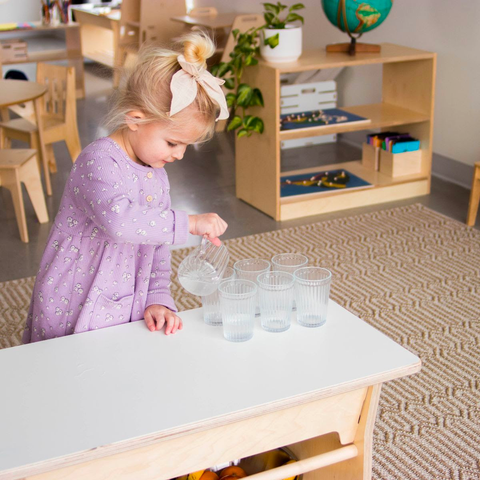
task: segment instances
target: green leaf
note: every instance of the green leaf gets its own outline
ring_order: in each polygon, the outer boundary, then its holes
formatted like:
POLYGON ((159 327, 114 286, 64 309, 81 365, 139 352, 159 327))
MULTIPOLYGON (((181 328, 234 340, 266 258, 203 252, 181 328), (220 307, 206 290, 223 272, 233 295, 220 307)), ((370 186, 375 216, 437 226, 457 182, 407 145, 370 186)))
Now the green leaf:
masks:
POLYGON ((245 84, 240 84, 237 91, 237 105, 239 106, 248 107, 252 98, 253 92, 252 88, 249 85, 245 84))
POLYGON ((287 6, 282 4, 280 3, 282 2, 277 2, 277 6, 279 9, 279 13, 285 9, 286 7, 287 9, 287 6))
POLYGON ((239 29, 233 29, 232 32, 231 32, 235 40, 237 40, 237 37, 240 31, 239 29))
POLYGON ((250 65, 251 66, 257 65, 258 64, 258 60, 256 58, 252 58, 250 65))
POLYGON ((301 21, 302 25, 304 22, 304 18, 301 16, 295 13, 291 13, 286 17, 285 22, 285 23, 289 23, 299 20, 297 21, 301 21))
POLYGON ((216 74, 216 76, 222 77, 227 73, 229 72, 230 68, 230 64, 226 62, 220 62, 222 63, 218 64, 218 70, 216 74))
POLYGON ((252 115, 249 115, 245 116, 242 123, 244 128, 248 130, 250 130, 249 126, 250 127, 255 117, 251 116, 252 115))
POLYGON ((305 5, 301 3, 298 3, 293 5, 289 8, 290 13, 291 12, 297 10, 304 9, 305 7, 305 5))
POLYGON ((238 138, 240 138, 246 135, 248 135, 248 131, 246 129, 242 128, 243 129, 240 129, 237 133, 238 138))
POLYGON ((263 96, 261 92, 258 88, 254 88, 256 89, 253 89, 252 99, 250 103, 253 106, 259 106, 264 107, 264 103, 263 96))
POLYGON ((267 25, 269 25, 274 21, 275 17, 274 13, 268 12, 264 14, 264 18, 267 25))
POLYGON ((232 118, 232 119, 228 125, 227 130, 227 131, 231 131, 234 130, 242 125, 242 119, 240 116, 236 115, 232 118))
POLYGON ((258 117, 254 117, 250 125, 251 128, 256 132, 262 134, 264 130, 264 124, 262 120, 258 117))
POLYGON ((272 12, 277 15, 281 12, 279 11, 281 11, 277 5, 270 3, 263 3, 264 8, 269 12, 272 12))
POLYGON ((224 87, 229 90, 233 90, 235 87, 235 82, 234 78, 229 78, 225 80, 224 87))
POLYGON ((210 73, 215 76, 217 76, 219 68, 220 68, 220 64, 214 64, 210 69, 210 73))
POLYGON ((271 47, 271 48, 275 48, 279 43, 279 35, 278 33, 273 36, 266 38, 265 37, 264 43, 267 47, 267 45, 271 47))
POLYGON ((233 93, 228 93, 226 96, 227 105, 228 107, 232 107, 235 106, 236 100, 236 95, 233 93))

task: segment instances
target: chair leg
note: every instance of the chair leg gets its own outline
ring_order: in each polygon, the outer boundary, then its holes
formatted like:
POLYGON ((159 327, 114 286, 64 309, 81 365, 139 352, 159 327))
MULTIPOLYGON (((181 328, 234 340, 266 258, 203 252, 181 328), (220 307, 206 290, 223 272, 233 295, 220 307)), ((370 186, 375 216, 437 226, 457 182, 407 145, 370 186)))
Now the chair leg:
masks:
POLYGON ((24 164, 21 169, 21 176, 20 180, 24 183, 28 194, 30 198, 39 222, 40 223, 47 223, 49 220, 45 199, 41 182, 40 173, 37 162, 36 157, 32 157, 29 161, 24 164))
POLYGON ((81 152, 81 145, 78 132, 78 128, 73 129, 67 131, 67 135, 65 141, 71 157, 73 164, 81 152))
POLYGON ((14 210, 18 226, 21 240, 26 243, 29 242, 23 198, 20 181, 17 172, 2 172, 2 186, 10 190, 14 207, 14 210))
POLYGON ((473 180, 472 185, 468 210, 467 221, 467 226, 474 226, 479 206, 480 200, 480 165, 476 165, 475 167, 473 180))
POLYGON ((45 146, 47 154, 48 165, 49 167, 50 173, 57 173, 57 166, 53 148, 53 144, 46 144, 45 146))

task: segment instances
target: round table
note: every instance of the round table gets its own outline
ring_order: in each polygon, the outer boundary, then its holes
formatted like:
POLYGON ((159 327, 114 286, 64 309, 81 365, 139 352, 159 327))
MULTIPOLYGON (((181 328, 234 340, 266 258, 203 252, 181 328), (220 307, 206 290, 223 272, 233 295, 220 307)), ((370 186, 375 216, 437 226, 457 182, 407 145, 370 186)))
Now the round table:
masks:
POLYGON ((46 86, 36 82, 20 80, 6 80, 0 79, 0 107, 3 121, 9 121, 9 116, 7 107, 14 105, 32 101, 34 105, 35 117, 38 130, 40 154, 45 174, 45 182, 48 195, 52 195, 52 191, 48 164, 48 160, 43 135, 43 123, 42 125, 40 98, 48 91, 46 86))
POLYGON ((35 82, 20 80, 6 80, 0 79, 0 108, 5 108, 9 106, 36 100, 45 94, 47 90, 46 86, 35 82))

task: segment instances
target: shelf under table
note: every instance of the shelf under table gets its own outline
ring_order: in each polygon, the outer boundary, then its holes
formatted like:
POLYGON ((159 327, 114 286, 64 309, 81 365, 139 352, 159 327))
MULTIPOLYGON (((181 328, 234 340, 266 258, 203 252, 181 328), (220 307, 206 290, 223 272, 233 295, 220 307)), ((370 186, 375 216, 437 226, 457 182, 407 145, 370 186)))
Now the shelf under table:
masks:
POLYGON ((411 110, 386 103, 378 103, 349 107, 340 107, 341 109, 353 114, 367 118, 372 121, 368 123, 347 123, 328 126, 313 127, 281 131, 279 136, 281 141, 330 134, 375 129, 405 125, 429 121, 430 119, 428 115, 411 110))

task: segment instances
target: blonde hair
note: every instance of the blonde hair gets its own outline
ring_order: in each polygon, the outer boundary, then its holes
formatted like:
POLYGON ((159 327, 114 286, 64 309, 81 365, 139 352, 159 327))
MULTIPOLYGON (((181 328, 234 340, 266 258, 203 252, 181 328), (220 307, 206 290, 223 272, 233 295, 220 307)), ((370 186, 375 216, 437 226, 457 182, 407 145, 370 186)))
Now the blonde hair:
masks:
POLYGON ((197 83, 197 95, 191 106, 171 117, 169 115, 172 96, 170 89, 171 78, 181 68, 177 60, 178 55, 183 54, 186 60, 199 68, 206 68, 206 60, 215 53, 215 46, 211 38, 204 31, 196 31, 181 37, 177 43, 177 48, 172 50, 151 46, 142 48, 134 65, 123 71, 124 75, 117 91, 113 96, 111 109, 104 122, 107 129, 111 132, 127 128, 127 113, 137 110, 145 114, 145 119, 132 119, 137 123, 145 123, 162 122, 171 127, 179 125, 183 126, 189 122, 195 121, 198 125, 198 114, 206 126, 198 141, 205 141, 213 136, 216 118, 219 112, 219 106, 210 98, 201 85, 197 83), (193 116, 191 107, 195 109, 193 116))

